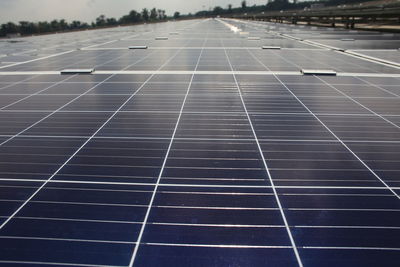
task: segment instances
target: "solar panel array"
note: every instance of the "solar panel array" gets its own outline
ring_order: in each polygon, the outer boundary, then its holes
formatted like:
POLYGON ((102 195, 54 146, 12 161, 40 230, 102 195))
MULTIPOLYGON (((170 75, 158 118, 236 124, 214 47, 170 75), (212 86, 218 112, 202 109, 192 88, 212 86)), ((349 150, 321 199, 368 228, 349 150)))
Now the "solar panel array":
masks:
POLYGON ((220 19, 173 22, 5 40, 0 41, 0 147, 0 266, 391 266, 398 266, 400 258, 400 70, 399 59, 400 35, 305 26, 220 19), (301 69, 333 70, 338 76, 302 75, 301 69), (94 73, 59 75, 65 69, 95 69, 94 73), (146 46, 141 49, 128 49, 132 46, 146 46))

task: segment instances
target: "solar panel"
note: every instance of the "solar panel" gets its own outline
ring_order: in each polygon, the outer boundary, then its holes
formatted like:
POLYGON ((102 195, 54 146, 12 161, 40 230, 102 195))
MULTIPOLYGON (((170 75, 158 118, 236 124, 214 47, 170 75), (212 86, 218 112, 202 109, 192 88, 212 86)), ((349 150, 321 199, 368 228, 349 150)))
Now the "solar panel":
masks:
POLYGON ((400 159, 400 69, 397 64, 399 34, 385 35, 379 33, 228 19, 201 19, 30 37, 11 45, 0 43, 0 71, 0 266, 395 266, 399 263, 400 159), (262 39, 262 43, 248 41, 248 35, 262 39), (27 53, 38 47, 43 48, 43 54, 27 53), (164 34, 180 33, 169 40, 164 34), (354 42, 341 42, 351 38, 354 42))

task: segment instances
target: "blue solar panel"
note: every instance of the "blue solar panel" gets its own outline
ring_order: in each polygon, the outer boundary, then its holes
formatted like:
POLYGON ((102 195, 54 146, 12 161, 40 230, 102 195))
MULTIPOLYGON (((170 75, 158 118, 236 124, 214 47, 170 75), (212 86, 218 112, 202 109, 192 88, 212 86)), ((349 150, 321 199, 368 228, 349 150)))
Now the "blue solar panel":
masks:
MULTIPOLYGON (((15 45, 13 64, 8 56, 0 59, 0 266, 397 266, 400 259, 399 234, 400 224, 400 109, 399 68, 394 57, 389 65, 385 62, 400 39, 398 35, 257 22, 206 19, 174 22, 25 38, 15 45), (92 75, 60 75, 61 69, 96 68, 92 75), (301 75, 301 69, 330 70, 337 72, 337 76, 301 75), (43 46, 43 53, 33 54, 27 51, 43 46), (146 50, 129 50, 130 46, 148 46, 146 50), (279 50, 262 49, 262 46, 281 46, 279 50), (154 40, 169 33, 168 40, 154 40), (345 49, 355 49, 358 55, 352 54, 345 49), (242 32, 231 32, 232 25, 242 32)), ((8 54, 10 48, 0 42, 0 54, 8 54)))

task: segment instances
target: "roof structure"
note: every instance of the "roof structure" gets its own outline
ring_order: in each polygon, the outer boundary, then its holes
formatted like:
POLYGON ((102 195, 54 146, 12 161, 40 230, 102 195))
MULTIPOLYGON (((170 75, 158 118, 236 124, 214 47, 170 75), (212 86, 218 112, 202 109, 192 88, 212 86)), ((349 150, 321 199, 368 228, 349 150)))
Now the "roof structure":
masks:
POLYGON ((21 38, 0 41, 0 196, 0 266, 321 266, 397 266, 400 258, 400 35, 228 19, 203 19, 21 38))

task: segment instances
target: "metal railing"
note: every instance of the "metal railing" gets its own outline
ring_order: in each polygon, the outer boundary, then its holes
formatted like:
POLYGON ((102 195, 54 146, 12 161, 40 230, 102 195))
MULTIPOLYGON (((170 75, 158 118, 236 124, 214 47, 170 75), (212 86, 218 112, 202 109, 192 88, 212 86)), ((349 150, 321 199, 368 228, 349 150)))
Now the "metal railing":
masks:
POLYGON ((299 22, 304 22, 308 24, 327 24, 334 27, 338 24, 342 24, 347 28, 354 28, 356 24, 363 23, 370 23, 398 25, 400 26, 400 0, 389 0, 385 1, 379 1, 365 2, 360 4, 344 5, 333 7, 326 7, 314 9, 306 8, 303 10, 295 10, 279 11, 256 13, 233 14, 229 17, 244 19, 261 20, 276 22, 297 24, 299 22))

